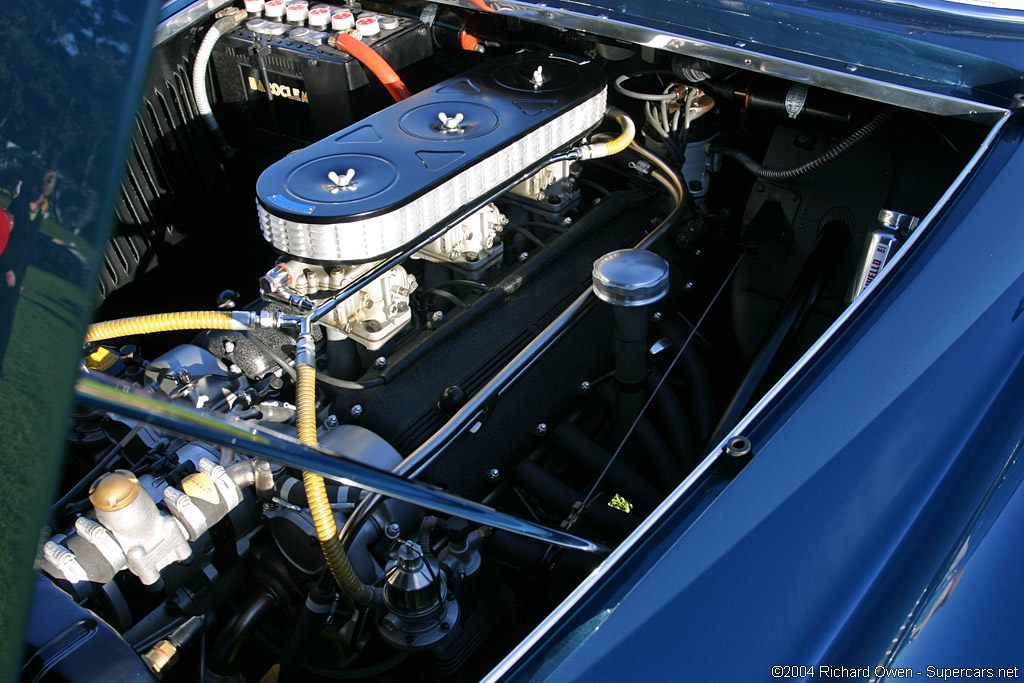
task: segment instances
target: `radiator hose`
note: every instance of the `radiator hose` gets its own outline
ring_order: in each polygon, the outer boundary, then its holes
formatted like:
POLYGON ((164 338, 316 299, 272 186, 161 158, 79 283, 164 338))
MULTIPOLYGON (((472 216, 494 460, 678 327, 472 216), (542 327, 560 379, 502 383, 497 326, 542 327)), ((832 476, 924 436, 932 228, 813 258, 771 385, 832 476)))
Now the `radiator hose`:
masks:
POLYGON ((133 317, 92 324, 88 327, 85 342, 90 343, 107 339, 150 333, 183 330, 230 330, 243 331, 249 329, 253 318, 249 312, 202 311, 186 311, 133 317))
MULTIPOLYGON (((307 501, 324 557, 335 580, 343 592, 358 605, 366 605, 372 601, 372 589, 358 578, 341 544, 323 477, 308 471, 303 473, 303 482, 307 501)), ((312 358, 313 341, 309 334, 301 334, 297 345, 296 422, 298 437, 303 444, 315 448, 319 447, 316 430, 315 399, 315 368, 312 358)))

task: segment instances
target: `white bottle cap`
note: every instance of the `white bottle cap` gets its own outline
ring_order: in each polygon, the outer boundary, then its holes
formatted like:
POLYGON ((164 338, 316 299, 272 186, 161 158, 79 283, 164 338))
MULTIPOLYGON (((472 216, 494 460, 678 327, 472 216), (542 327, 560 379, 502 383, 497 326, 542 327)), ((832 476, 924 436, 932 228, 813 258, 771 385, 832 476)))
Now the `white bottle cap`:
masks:
POLYGON ((367 37, 379 34, 380 30, 378 19, 376 16, 364 16, 356 21, 356 27, 360 37, 367 37))
POLYGON ((286 12, 287 21, 292 22, 303 22, 306 20, 308 12, 308 3, 302 2, 294 2, 287 5, 286 12))
POLYGON ((309 11, 308 17, 309 25, 316 28, 323 28, 328 26, 331 22, 331 14, 329 9, 325 7, 319 7, 309 11))
POLYGON ((341 11, 336 13, 332 16, 331 23, 332 29, 338 31, 348 30, 354 27, 355 21, 353 14, 348 11, 341 11))
POLYGON ((278 19, 283 17, 285 13, 286 4, 285 0, 266 0, 264 9, 266 17, 278 19))

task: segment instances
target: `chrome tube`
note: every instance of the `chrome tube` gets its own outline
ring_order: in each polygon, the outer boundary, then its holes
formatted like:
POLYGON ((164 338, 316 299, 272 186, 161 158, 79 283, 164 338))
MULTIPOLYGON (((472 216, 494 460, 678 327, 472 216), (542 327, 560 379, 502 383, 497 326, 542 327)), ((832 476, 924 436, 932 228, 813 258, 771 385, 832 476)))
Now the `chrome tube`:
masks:
POLYGON ((532 164, 521 172, 484 195, 463 206, 434 225, 432 229, 406 248, 382 261, 359 277, 323 303, 319 304, 309 315, 311 322, 317 322, 368 284, 445 234, 452 226, 459 223, 498 197, 551 164, 576 158, 574 151, 553 154, 532 164))
MULTIPOLYGON (((482 388, 443 426, 392 470, 398 476, 413 478, 421 474, 446 447, 468 429, 483 422, 486 418, 489 407, 523 375, 544 352, 560 339, 573 323, 594 306, 598 300, 591 285, 482 388)), ((646 249, 657 243, 678 221, 685 209, 685 185, 679 173, 658 156, 634 143, 628 148, 654 164, 661 171, 654 177, 663 183, 675 203, 673 209, 662 222, 635 246, 639 249, 646 249)), ((346 521, 341 531, 342 546, 347 550, 355 537, 356 532, 370 517, 382 499, 380 495, 372 494, 363 499, 346 521)))
POLYGON ((455 496, 423 483, 411 481, 395 474, 381 471, 367 465, 306 446, 293 439, 263 430, 217 413, 210 413, 107 376, 82 370, 75 387, 76 398, 86 406, 150 424, 172 432, 299 469, 342 480, 348 485, 369 490, 371 494, 395 498, 436 511, 532 538, 539 541, 588 552, 607 552, 607 548, 576 536, 511 516, 484 505, 455 496))

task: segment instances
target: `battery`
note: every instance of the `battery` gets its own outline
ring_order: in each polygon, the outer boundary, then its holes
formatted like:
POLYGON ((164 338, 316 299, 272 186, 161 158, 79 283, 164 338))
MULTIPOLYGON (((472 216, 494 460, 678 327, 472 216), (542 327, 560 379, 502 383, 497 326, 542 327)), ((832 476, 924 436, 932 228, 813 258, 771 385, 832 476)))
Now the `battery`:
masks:
MULTIPOLYGON (((314 10, 300 21, 287 22, 265 17, 251 19, 219 40, 211 58, 215 91, 218 97, 217 116, 229 137, 237 135, 270 134, 311 142, 337 131, 391 103, 385 89, 370 84, 373 75, 353 57, 328 47, 328 38, 339 33, 323 23, 314 10)), ((337 15, 352 14, 352 28, 344 30, 375 50, 398 71, 432 55, 433 47, 428 27, 414 19, 349 8, 331 8, 337 15), (360 29, 359 20, 377 31, 360 29)))

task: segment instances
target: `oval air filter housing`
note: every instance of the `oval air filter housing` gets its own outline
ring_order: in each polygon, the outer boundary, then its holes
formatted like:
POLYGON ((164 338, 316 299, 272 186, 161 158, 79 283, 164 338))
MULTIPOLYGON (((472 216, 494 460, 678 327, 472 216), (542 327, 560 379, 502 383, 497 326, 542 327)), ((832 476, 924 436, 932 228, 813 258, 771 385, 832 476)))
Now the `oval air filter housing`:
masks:
POLYGON ((263 172, 257 182, 257 206, 264 237, 276 248, 293 257, 324 262, 360 262, 384 258, 427 232, 447 216, 501 184, 545 156, 579 139, 599 123, 605 110, 606 85, 603 72, 596 66, 554 57, 542 57, 526 53, 495 60, 395 104, 335 134, 278 161, 263 172))

